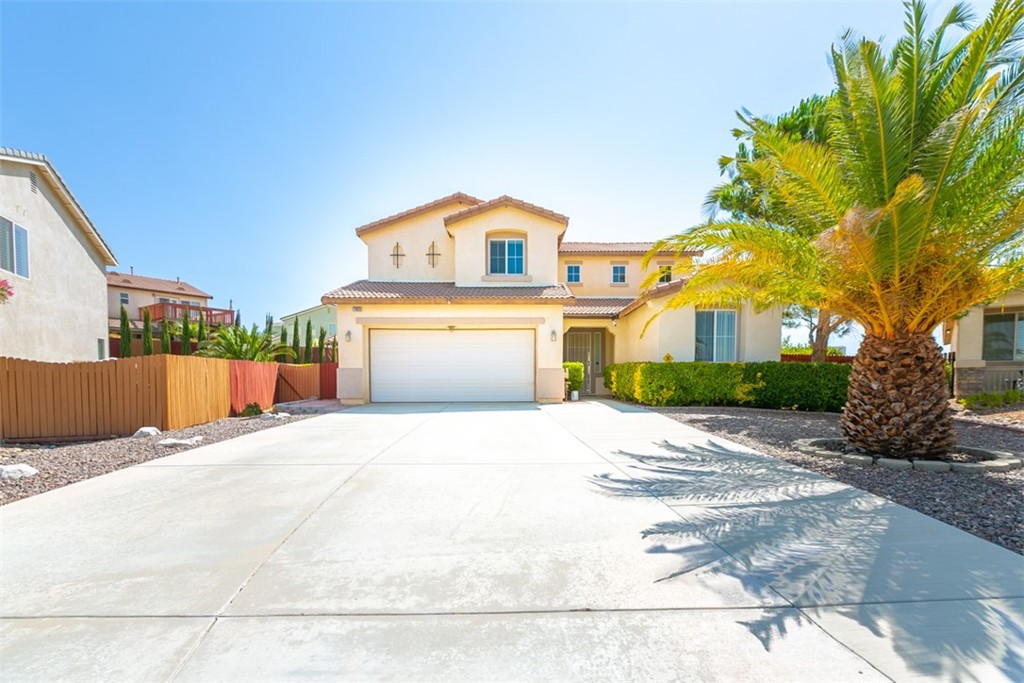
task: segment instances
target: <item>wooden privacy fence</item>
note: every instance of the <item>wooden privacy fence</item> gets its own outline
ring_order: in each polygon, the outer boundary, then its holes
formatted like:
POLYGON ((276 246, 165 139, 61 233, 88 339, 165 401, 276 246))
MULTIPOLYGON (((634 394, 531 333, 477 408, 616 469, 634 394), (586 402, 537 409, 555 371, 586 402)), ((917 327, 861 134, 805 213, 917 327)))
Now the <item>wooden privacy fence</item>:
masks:
POLYGON ((319 395, 321 399, 333 399, 337 398, 337 380, 338 364, 330 362, 319 365, 320 371, 320 393, 319 395))
POLYGON ((320 366, 316 364, 306 365, 297 365, 279 364, 278 369, 278 377, 275 403, 296 401, 320 396, 320 366))
POLYGON ((229 361, 230 383, 230 407, 232 415, 238 415, 248 404, 257 403, 265 411, 273 406, 278 375, 278 364, 274 363, 247 361, 229 361))
POLYGON ((229 362, 224 360, 164 355, 97 362, 69 363, 50 363, 0 358, 0 438, 19 439, 129 435, 142 426, 156 426, 162 430, 175 429, 208 422, 228 416, 230 408, 229 362))

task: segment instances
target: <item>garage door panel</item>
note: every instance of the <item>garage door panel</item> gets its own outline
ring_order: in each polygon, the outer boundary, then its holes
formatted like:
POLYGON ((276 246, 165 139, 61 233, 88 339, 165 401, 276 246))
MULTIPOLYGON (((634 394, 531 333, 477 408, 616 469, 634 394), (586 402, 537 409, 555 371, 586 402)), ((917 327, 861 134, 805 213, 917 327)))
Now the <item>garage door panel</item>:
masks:
POLYGON ((530 330, 372 330, 370 336, 371 400, 377 402, 460 401, 532 401, 534 397, 534 332, 530 330))

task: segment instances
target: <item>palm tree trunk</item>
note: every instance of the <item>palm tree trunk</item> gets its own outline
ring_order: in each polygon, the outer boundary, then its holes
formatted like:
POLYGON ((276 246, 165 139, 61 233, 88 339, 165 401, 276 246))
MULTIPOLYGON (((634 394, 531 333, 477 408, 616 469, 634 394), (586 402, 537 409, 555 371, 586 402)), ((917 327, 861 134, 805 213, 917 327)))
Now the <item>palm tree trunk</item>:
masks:
POLYGON ((820 307, 817 312, 817 323, 814 329, 815 334, 812 343, 811 362, 826 362, 828 351, 828 341, 832 330, 830 329, 831 317, 830 312, 820 307))
POLYGON ((891 457, 933 459, 947 452, 954 442, 951 413, 948 406, 949 396, 944 374, 944 361, 939 347, 929 334, 913 334, 890 339, 866 336, 857 353, 851 371, 847 402, 841 420, 843 434, 853 447, 863 452, 891 457))

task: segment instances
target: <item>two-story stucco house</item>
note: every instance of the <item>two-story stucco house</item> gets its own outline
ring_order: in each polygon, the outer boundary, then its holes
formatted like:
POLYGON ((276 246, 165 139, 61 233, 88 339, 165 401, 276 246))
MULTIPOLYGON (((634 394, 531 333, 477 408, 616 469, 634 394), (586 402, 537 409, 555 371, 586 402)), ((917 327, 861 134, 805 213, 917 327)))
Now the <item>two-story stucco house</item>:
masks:
POLYGON ((107 305, 109 332, 115 335, 120 330, 120 308, 125 307, 134 337, 141 338, 144 312, 148 310, 155 329, 159 330, 165 320, 180 322, 187 314, 191 321, 198 322, 200 316, 205 318, 206 325, 210 327, 233 324, 235 312, 229 309, 209 308, 208 303, 212 295, 178 278, 173 280, 112 271, 106 275, 107 289, 107 305))
POLYGON ((279 338, 281 328, 285 329, 290 336, 294 329, 294 323, 297 319, 299 325, 300 343, 304 343, 304 338, 307 320, 311 322, 314 340, 318 337, 320 328, 326 331, 326 339, 335 338, 337 326, 337 314, 334 306, 321 304, 297 312, 282 316, 279 323, 274 326, 275 339, 279 338))
POLYGON ((7 279, 14 288, 14 297, 0 308, 0 355, 33 360, 66 362, 104 359, 107 355, 106 267, 117 263, 110 249, 52 164, 43 155, 0 147, 0 279, 7 279))
POLYGON ((774 309, 759 314, 749 309, 695 310, 691 307, 666 311, 641 334, 645 324, 684 283, 690 255, 665 254, 651 262, 664 281, 644 292, 641 261, 652 243, 572 243, 564 240, 569 219, 561 214, 505 195, 487 202, 459 192, 355 229, 368 248, 369 277, 324 294, 321 303, 336 306, 339 347, 339 397, 346 402, 456 401, 561 401, 564 391, 562 360, 581 360, 587 369, 584 393, 603 393, 601 374, 605 363, 662 359, 667 353, 680 361, 778 360, 782 314, 774 309))
POLYGON ((1015 388, 1024 388, 1024 290, 1016 290, 997 302, 971 309, 967 315, 947 327, 948 340, 955 354, 955 395, 962 396, 983 392, 1004 391, 1015 388))

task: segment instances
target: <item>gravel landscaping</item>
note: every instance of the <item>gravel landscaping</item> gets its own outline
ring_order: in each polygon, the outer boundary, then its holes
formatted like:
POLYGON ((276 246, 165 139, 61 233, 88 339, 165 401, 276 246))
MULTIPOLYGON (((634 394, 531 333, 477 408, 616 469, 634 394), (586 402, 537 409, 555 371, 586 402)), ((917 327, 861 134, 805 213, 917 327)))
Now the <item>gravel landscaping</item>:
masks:
MULTIPOLYGON (((1018 553, 1024 555, 1024 469, 976 475, 891 470, 878 467, 863 467, 801 453, 791 447, 796 439, 840 436, 839 415, 833 414, 718 407, 681 407, 652 409, 674 419, 901 504, 1018 553)), ((1000 415, 984 416, 975 414, 968 419, 956 419, 957 443, 964 446, 1000 450, 1024 456, 1024 430, 999 424, 1000 415)))
POLYGON ((27 464, 40 471, 37 475, 25 478, 0 480, 0 505, 4 504, 147 461, 299 420, 308 419, 312 415, 295 415, 276 419, 263 417, 245 418, 228 418, 179 430, 167 431, 157 436, 120 438, 62 445, 0 445, 0 465, 27 464), (202 439, 197 445, 159 446, 158 442, 166 438, 187 439, 201 435, 202 439))

